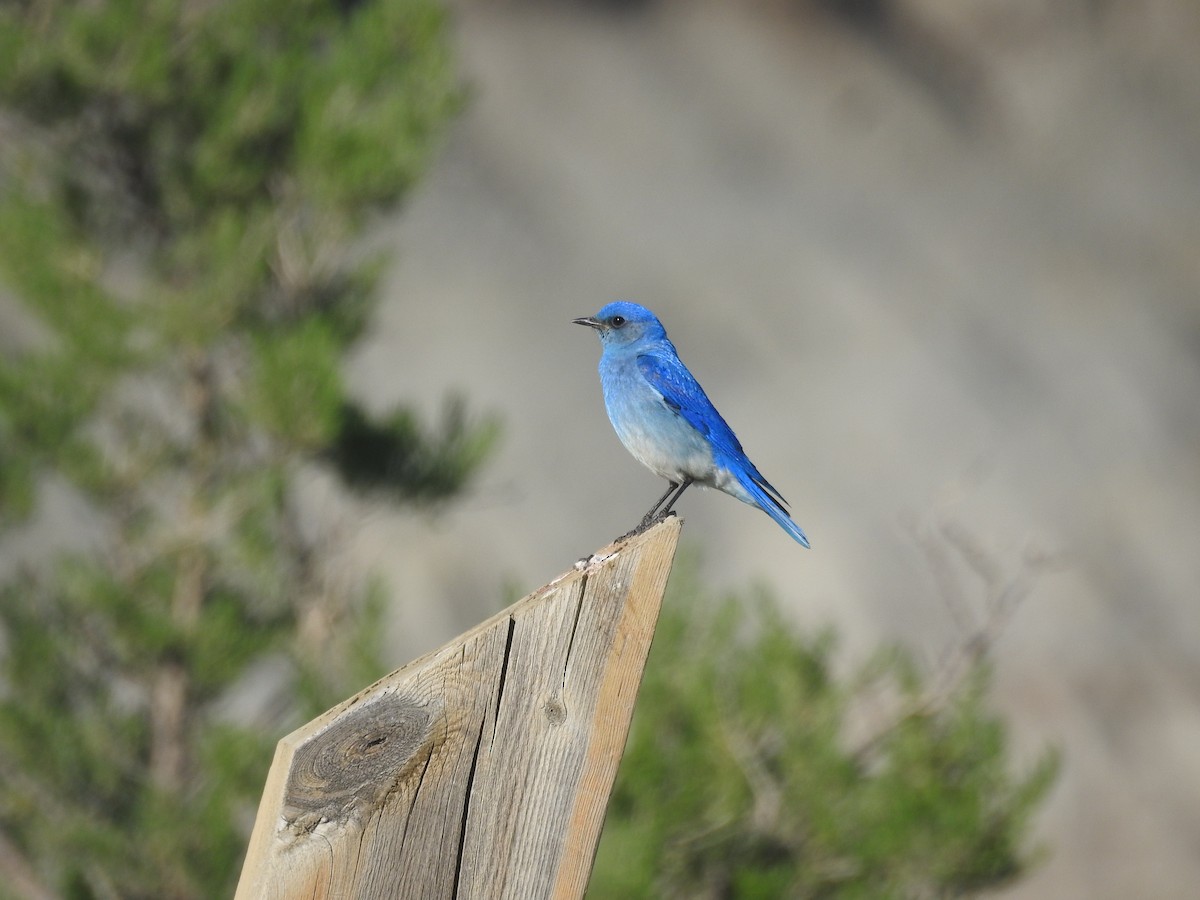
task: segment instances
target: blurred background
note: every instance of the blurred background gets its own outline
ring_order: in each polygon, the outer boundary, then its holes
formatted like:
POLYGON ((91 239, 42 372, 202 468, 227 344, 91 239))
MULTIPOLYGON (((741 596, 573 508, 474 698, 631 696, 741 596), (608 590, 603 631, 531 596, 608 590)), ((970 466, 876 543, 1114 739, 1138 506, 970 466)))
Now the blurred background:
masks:
POLYGON ((361 396, 388 402, 450 384, 503 417, 506 437, 473 496, 446 518, 373 521, 357 547, 413 605, 444 596, 442 636, 488 610, 497 570, 526 589, 633 524, 662 487, 626 455, 608 426, 598 389, 595 337, 568 322, 618 297, 649 305, 762 471, 783 491, 814 547, 803 553, 765 517, 719 494, 690 492, 680 504, 685 540, 702 549, 704 577, 725 586, 763 579, 800 623, 836 622, 851 653, 899 637, 935 661, 956 636, 926 547, 949 522, 968 528, 1004 567, 1017 570, 1028 552, 1054 554, 1061 565, 1041 578, 998 639, 994 698, 1026 750, 1060 745, 1064 770, 1036 826, 1053 855, 1011 894, 1024 898, 1188 896, 1200 880, 1200 193, 1200 10, 1186 2, 826 2, 803 3, 458 4, 454 31, 473 96, 432 176, 394 226, 400 255, 375 329, 355 354, 348 376, 361 396))
MULTIPOLYGON (((496 609, 502 594, 531 590, 635 524, 664 487, 621 448, 602 409, 594 334, 570 323, 617 298, 649 305, 759 468, 786 496, 814 548, 804 552, 763 515, 720 494, 691 490, 678 506, 704 582, 719 590, 764 584, 799 627, 836 626, 842 659, 859 660, 881 642, 900 640, 932 667, 984 616, 990 589, 1015 579, 1022 598, 995 636, 991 704, 1010 725, 1017 767, 1056 745, 1063 768, 1032 829, 1051 852, 1007 897, 1190 897, 1200 881, 1200 60, 1200 7, 1185 0, 811 0, 807 2, 453 2, 448 26, 466 102, 400 211, 372 219, 368 246, 395 254, 379 277, 380 301, 351 345, 342 371, 346 391, 370 418, 406 403, 434 422, 452 393, 503 424, 490 456, 452 507, 411 509, 346 498, 317 467, 300 471, 302 517, 320 542, 335 534, 340 551, 331 573, 377 571, 386 587, 387 659, 393 666, 440 644, 496 609)), ((62 545, 90 541, 88 505, 51 480, 32 517, 0 544, 7 572, 62 545)), ((0 329, 28 328, 11 297, 0 299, 0 329)))

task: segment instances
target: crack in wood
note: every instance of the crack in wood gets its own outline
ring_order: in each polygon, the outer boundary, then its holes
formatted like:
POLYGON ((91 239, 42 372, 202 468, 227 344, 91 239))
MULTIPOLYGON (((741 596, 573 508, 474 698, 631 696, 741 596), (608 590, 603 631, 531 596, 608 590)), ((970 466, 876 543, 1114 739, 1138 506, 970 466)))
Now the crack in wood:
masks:
POLYGON ((412 820, 413 814, 421 789, 430 766, 434 750, 431 748, 427 756, 411 800, 404 824, 401 840, 402 845, 407 836, 409 827, 412 820))
POLYGON ((580 580, 579 598, 575 608, 571 631, 563 664, 562 685, 564 692, 566 688, 567 673, 585 597, 587 592, 588 580, 588 575, 584 574, 580 580))
POLYGON ((480 721, 479 731, 466 783, 461 820, 460 832, 451 897, 457 897, 462 873, 463 856, 465 847, 473 786, 481 747, 484 728, 486 722, 486 718, 480 721))
POLYGON ((350 878, 351 883, 357 883, 360 866, 362 862, 363 846, 369 830, 365 828, 359 831, 356 850, 353 856, 353 867, 350 878))
POLYGON ((492 740, 494 744, 500 715, 500 711, 504 693, 506 680, 511 657, 511 652, 516 624, 515 618, 511 614, 508 618, 508 625, 506 641, 498 682, 498 688, 494 711, 492 740))

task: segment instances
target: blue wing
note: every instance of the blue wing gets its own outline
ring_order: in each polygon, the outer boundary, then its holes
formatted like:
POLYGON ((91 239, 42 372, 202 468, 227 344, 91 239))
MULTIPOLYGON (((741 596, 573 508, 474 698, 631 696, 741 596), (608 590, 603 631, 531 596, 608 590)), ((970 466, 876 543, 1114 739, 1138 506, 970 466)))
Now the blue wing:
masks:
POLYGON ((748 458, 735 434, 718 412, 694 377, 677 357, 666 357, 654 354, 644 354, 637 357, 637 365, 643 376, 663 397, 665 403, 711 442, 716 454, 726 466, 739 474, 739 479, 759 501, 758 505, 774 517, 772 507, 786 514, 786 500, 758 471, 748 458))
POLYGON ((761 474, 746 455, 735 434, 717 411, 697 381, 670 348, 670 354, 642 354, 637 357, 637 366, 644 378, 662 397, 665 404, 707 439, 712 447, 716 464, 731 472, 744 493, 740 498, 764 511, 794 539, 806 548, 811 545, 803 531, 790 517, 783 497, 761 474))
POLYGON ((663 397, 666 404, 718 447, 741 453, 742 448, 733 432, 717 411, 689 370, 677 359, 666 358, 656 355, 645 354, 637 356, 637 366, 643 376, 663 397))

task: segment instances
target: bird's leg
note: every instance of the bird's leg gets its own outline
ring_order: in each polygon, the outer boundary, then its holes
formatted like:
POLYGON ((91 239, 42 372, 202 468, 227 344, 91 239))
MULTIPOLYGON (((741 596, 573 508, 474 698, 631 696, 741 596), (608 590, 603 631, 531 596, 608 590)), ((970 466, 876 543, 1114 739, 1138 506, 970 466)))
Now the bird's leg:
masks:
POLYGON ((686 477, 678 486, 671 498, 652 521, 664 519, 669 515, 674 505, 679 499, 685 490, 694 483, 694 479, 690 477, 686 477))
POLYGON ((656 522, 664 519, 669 515, 674 504, 682 494, 695 480, 688 476, 680 483, 670 482, 667 490, 644 517, 636 528, 615 539, 614 543, 618 543, 642 532, 656 522))
POLYGON ((670 482, 666 491, 656 502, 641 521, 641 527, 647 527, 654 519, 655 515, 666 500, 679 485, 674 482, 670 482))

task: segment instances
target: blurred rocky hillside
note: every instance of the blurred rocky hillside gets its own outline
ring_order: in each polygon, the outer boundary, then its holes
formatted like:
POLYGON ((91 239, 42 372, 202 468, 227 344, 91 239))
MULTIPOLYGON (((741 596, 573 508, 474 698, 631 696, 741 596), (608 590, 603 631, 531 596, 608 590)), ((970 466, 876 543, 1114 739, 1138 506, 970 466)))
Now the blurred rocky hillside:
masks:
POLYGON ((415 651, 467 624, 492 605, 498 578, 528 588, 634 523, 661 488, 623 452, 604 416, 595 374, 596 340, 568 321, 622 296, 655 308, 687 361, 814 541, 811 554, 797 549, 764 517, 720 495, 690 494, 682 504, 686 539, 703 549, 706 577, 733 586, 764 578, 802 624, 837 623, 852 655, 893 637, 915 644, 933 666, 981 613, 989 588, 1028 576, 1033 587, 996 644, 997 697, 1025 754, 1055 743, 1065 752, 1064 773, 1036 829, 1053 851, 1044 867, 1010 893, 1021 898, 1191 896, 1200 874, 1200 306, 1200 7, 1185 1, 816 0, 808 3, 460 3, 459 41, 474 99, 435 175, 389 233, 401 251, 380 325, 350 370, 359 392, 377 402, 456 388, 506 418, 505 447, 473 501, 444 519, 371 520, 363 529, 362 557, 388 569, 408 625, 397 637, 415 651))
MULTIPOLYGON (((1007 584, 1028 592, 994 645, 997 706, 1009 717, 1022 759, 1053 743, 1064 751, 1064 770, 1035 830, 1051 851, 1043 867, 1007 893, 1031 900, 1193 896, 1200 881, 1200 59, 1200 6, 1185 0, 813 0, 806 2, 459 2, 455 30, 472 98, 431 178, 379 237, 399 248, 378 323, 347 371, 356 393, 378 409, 415 398, 433 412, 449 390, 504 418, 505 441, 474 495, 445 514, 395 516, 333 496, 315 472, 310 487, 313 520, 357 535, 347 568, 381 570, 395 593, 395 662, 439 644, 498 606, 502 588, 532 589, 635 523, 662 489, 613 436, 599 398, 596 337, 569 322, 619 297, 650 305, 762 471, 788 497, 814 548, 803 552, 763 515, 722 495, 690 491, 681 504, 686 540, 703 552, 705 578, 722 587, 765 582, 802 626, 837 625, 848 658, 893 638, 912 644, 935 667, 1007 584)), ((0 546, 0 569, 96 529, 85 506, 51 482, 39 520, 0 546)), ((37 328, 0 296, 0 337, 37 328)))

